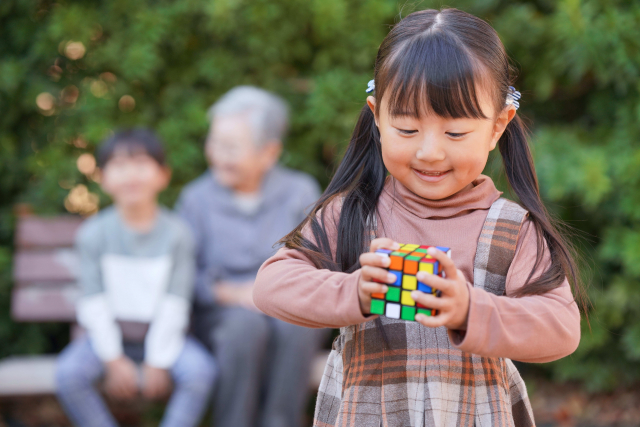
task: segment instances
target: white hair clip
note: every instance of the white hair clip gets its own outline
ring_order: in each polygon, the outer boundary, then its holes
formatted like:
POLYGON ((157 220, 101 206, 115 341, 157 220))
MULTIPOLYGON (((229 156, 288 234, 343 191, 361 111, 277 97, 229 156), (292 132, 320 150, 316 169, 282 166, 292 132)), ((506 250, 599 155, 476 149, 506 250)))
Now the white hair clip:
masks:
POLYGON ((521 97, 521 93, 514 88, 513 86, 509 86, 509 91, 507 95, 505 105, 513 105, 517 111, 518 107, 519 109, 520 103, 519 105, 519 100, 521 97))
POLYGON ((370 93, 374 91, 375 89, 375 82, 374 80, 370 80, 368 83, 368 86, 366 90, 366 93, 370 93))

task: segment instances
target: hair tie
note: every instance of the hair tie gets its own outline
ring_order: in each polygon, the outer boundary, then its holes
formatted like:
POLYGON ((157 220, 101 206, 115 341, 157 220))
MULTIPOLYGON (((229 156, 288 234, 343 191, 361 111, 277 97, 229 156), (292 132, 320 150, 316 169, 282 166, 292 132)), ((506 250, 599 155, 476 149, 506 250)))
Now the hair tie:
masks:
POLYGON ((520 105, 518 100, 521 98, 521 93, 514 88, 513 86, 509 86, 508 89, 509 90, 507 94, 505 105, 513 105, 517 111, 520 105))
POLYGON ((370 93, 374 91, 375 89, 375 82, 374 80, 370 80, 368 83, 368 86, 366 90, 366 93, 370 93))

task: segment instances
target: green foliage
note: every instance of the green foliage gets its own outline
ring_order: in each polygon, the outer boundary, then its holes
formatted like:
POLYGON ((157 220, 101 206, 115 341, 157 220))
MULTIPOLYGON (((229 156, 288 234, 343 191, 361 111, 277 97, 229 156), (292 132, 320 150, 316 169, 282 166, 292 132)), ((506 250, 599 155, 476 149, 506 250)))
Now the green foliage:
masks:
MULTIPOLYGON (((293 106, 292 128, 283 159, 287 165, 312 173, 325 185, 363 105, 377 47, 394 21, 418 8, 441 7, 441 1, 424 1, 411 4, 390 0, 272 0, 96 1, 5 0, 0 3, 0 271, 0 304, 3 314, 8 307, 13 219, 12 205, 27 201, 40 213, 64 212, 64 199, 78 183, 100 194, 91 176, 77 171, 76 160, 83 153, 92 152, 101 139, 117 128, 136 125, 153 126, 166 142, 175 179, 162 200, 171 206, 182 186, 203 172, 206 166, 201 151, 208 125, 204 113, 217 97, 237 84, 254 84, 282 94, 293 106)), ((640 378, 640 289, 637 285, 640 273, 640 153, 640 3, 629 0, 453 0, 446 3, 488 19, 498 31, 521 74, 517 86, 523 92, 522 113, 533 120, 533 144, 543 193, 553 212, 587 237, 580 240, 591 274, 585 273, 594 307, 584 325, 581 347, 573 357, 542 367, 559 380, 580 380, 595 390, 634 382, 640 378)), ((0 340, 7 344, 0 352, 39 352, 48 347, 45 327, 12 324, 4 313, 0 320, 0 340)))

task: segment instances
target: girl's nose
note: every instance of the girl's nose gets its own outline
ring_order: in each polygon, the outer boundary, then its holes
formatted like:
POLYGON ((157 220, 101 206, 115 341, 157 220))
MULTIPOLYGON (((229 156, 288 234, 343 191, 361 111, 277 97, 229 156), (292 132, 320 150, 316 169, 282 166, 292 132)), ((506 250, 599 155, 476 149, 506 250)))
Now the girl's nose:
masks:
POLYGON ((428 162, 432 162, 441 161, 445 159, 445 153, 441 144, 436 137, 432 136, 426 136, 422 142, 416 154, 417 159, 423 161, 428 162))

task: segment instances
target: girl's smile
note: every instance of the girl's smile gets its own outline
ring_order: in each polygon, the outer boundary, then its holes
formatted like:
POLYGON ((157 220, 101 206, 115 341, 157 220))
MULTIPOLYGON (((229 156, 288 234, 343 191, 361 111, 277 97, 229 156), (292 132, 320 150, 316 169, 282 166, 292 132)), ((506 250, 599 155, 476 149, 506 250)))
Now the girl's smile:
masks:
POLYGON ((443 180, 449 176, 452 170, 440 171, 436 171, 420 170, 412 168, 415 173, 418 177, 426 182, 434 183, 439 182, 443 180))

